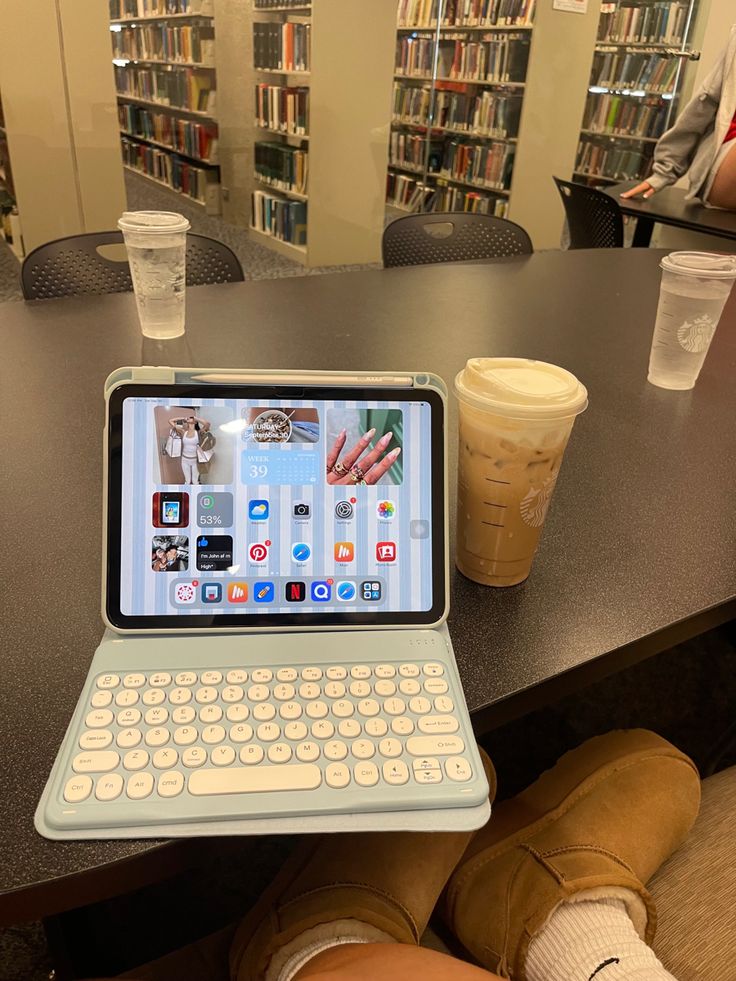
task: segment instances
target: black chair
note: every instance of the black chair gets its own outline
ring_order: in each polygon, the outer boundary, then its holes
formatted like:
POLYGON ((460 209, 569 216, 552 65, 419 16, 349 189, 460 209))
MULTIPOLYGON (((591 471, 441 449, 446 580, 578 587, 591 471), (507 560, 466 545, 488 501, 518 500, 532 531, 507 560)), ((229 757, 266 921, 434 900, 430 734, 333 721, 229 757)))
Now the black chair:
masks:
POLYGON ((623 247, 624 240, 623 217, 617 202, 608 195, 596 189, 580 183, 566 181, 553 177, 563 202, 569 229, 571 249, 611 248, 623 247))
POLYGON ((508 220, 483 214, 450 212, 409 215, 392 221, 384 230, 382 242, 383 263, 385 268, 478 259, 489 259, 532 254, 533 248, 529 235, 522 227, 508 220))
MULTIPOLYGON (((123 234, 119 230, 71 236, 43 244, 30 252, 23 262, 21 270, 21 284, 25 300, 45 299, 84 294, 101 294, 133 291, 130 269, 127 259, 114 260, 106 257, 98 251, 99 247, 123 244, 123 234)), ((239 282, 244 280, 243 270, 237 257, 229 247, 214 239, 188 232, 186 252, 186 281, 189 286, 229 282, 239 282)))

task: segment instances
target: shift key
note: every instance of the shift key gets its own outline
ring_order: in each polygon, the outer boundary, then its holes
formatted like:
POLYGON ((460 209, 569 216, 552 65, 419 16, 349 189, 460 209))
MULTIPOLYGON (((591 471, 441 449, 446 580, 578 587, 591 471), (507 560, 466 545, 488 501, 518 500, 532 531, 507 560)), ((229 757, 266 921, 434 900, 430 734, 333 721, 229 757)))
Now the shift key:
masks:
POLYGON ((407 751, 413 756, 422 756, 457 755, 464 752, 465 746, 463 741, 459 736, 453 735, 441 736, 416 736, 408 738, 406 744, 407 751))

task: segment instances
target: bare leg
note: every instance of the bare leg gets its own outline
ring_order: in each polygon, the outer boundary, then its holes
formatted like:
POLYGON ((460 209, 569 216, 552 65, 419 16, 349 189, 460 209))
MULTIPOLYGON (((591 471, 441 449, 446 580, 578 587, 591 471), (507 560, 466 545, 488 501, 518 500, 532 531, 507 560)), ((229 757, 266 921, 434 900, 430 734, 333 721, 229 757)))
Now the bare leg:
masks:
POLYGON ((311 959, 295 976, 295 981, 374 981, 379 978, 383 981, 406 981, 411 978, 421 977, 424 981, 500 981, 499 977, 485 970, 436 951, 406 944, 372 944, 348 944, 330 948, 311 959))
POLYGON ((708 198, 708 203, 719 208, 736 211, 736 151, 736 140, 734 140, 714 179, 708 198))

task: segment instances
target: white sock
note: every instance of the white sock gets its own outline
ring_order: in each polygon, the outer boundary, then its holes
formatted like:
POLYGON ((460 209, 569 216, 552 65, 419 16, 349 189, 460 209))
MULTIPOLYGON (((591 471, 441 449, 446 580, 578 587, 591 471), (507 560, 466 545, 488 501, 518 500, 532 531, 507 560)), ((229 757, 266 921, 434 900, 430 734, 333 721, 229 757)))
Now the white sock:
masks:
POLYGON ((556 908, 543 928, 531 941, 525 965, 527 981, 675 981, 639 935, 623 898, 608 897, 564 902, 556 908))
POLYGON ((318 954, 332 947, 353 943, 390 943, 397 942, 390 935, 364 922, 354 919, 345 919, 319 925, 304 931, 283 947, 273 956, 266 971, 264 981, 291 981, 306 963, 318 954))

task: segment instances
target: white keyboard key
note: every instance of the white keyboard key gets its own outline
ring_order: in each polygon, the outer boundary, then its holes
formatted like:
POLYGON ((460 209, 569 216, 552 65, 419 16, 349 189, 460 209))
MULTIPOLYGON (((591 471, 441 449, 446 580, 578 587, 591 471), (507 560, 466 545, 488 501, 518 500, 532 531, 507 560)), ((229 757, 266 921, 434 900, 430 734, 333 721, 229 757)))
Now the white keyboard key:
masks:
POLYGON ((473 773, 472 768, 468 760, 463 757, 456 756, 448 758, 445 762, 445 771, 450 779, 457 782, 465 782, 471 779, 473 773))
POLYGON ((89 776, 83 775, 70 778, 66 783, 63 796, 66 802, 72 804, 83 802, 90 794, 93 786, 93 780, 89 776))
POLYGON ((377 665, 375 669, 375 676, 380 679, 390 679, 394 678, 396 674, 395 666, 388 664, 377 665))
POLYGON ((437 695, 445 694, 448 690, 448 683, 442 678, 427 678, 424 682, 424 689, 428 694, 437 695))
POLYGON ((275 706, 269 702, 264 702, 256 705, 253 710, 253 719, 260 722, 265 722, 272 721, 276 714, 275 706))
POLYGON ((354 713, 354 706, 352 702, 344 699, 339 700, 334 702, 332 706, 333 715, 338 718, 350 718, 354 713))
POLYGON ((293 682, 297 679, 298 675, 297 671, 293 668, 282 668, 277 671, 276 676, 277 681, 290 683, 293 682))
POLYGON ((96 683, 98 689, 105 689, 116 688, 120 683, 120 679, 118 675, 112 674, 108 674, 98 678, 96 683))
POLYGON ((360 786, 367 787, 371 787, 378 783, 379 777, 379 772, 377 767, 374 763, 368 762, 364 762, 355 765, 353 770, 355 782, 360 786))
POLYGON ((224 715, 222 709, 219 705, 209 704, 200 710, 199 715, 199 719, 202 724, 212 724, 220 721, 224 715))
POLYGON ((195 768, 201 766, 206 762, 207 756, 206 751, 199 746, 187 748, 182 754, 182 763, 189 768, 195 768))
POLYGON ((313 723, 311 727, 311 734, 313 738, 322 739, 331 739, 335 732, 333 723, 326 719, 322 719, 313 723))
POLYGON ((345 667, 341 666, 333 666, 326 669, 326 676, 329 680, 338 681, 344 681, 347 677, 347 671, 345 667))
POLYGON ((185 706, 179 706, 172 711, 171 718, 174 724, 179 725, 187 725, 195 720, 196 716, 196 710, 192 707, 187 705, 185 706))
POLYGON ((202 741, 207 744, 214 744, 222 742, 225 738, 225 729, 220 725, 208 725, 202 731, 202 741))
POLYGON ((427 770, 422 770, 414 771, 414 780, 420 784, 432 784, 442 782, 443 777, 441 769, 429 769, 427 770))
POLYGON ((432 710, 432 703, 424 696, 414 696, 409 703, 409 710, 413 713, 419 715, 425 715, 432 710))
POLYGON ((166 693, 162 690, 158 688, 152 688, 147 690, 143 693, 142 700, 143 704, 147 706, 156 706, 162 704, 166 699, 166 693))
POLYGON ((442 664, 438 663, 428 663, 423 666, 423 674, 428 677, 438 677, 444 675, 444 668, 442 664))
POLYGON ((302 722, 289 722, 284 729, 284 734, 287 739, 294 741, 300 741, 305 739, 308 733, 307 726, 302 722))
POLYGON ((127 753, 123 759, 123 765, 126 770, 133 771, 138 771, 143 769, 148 765, 149 759, 149 755, 147 751, 143 750, 132 750, 127 753))
POLYGON ((184 687, 177 687, 170 692, 169 697, 170 703, 176 705, 184 705, 191 701, 192 696, 191 689, 184 687))
POLYGON ((161 727, 157 727, 147 731, 145 737, 145 743, 150 747, 159 747, 165 745, 169 742, 171 735, 168 729, 161 727))
POLYGON ((269 690, 266 685, 259 683, 251 685, 248 691, 247 696, 250 701, 257 702, 262 702, 269 698, 269 690))
POLYGON ((211 686, 205 686, 197 690, 195 697, 195 701, 199 704, 209 704, 213 702, 217 699, 218 695, 217 689, 211 686))
POLYGON ((328 681, 324 688, 324 692, 326 696, 332 699, 341 699, 345 695, 346 689, 344 684, 339 681, 328 681))
POLYGON ((239 723, 234 725, 230 728, 229 735, 230 740, 235 743, 242 743, 250 741, 253 736, 253 730, 249 723, 239 723))
POLYGON ((261 684, 267 684, 272 681, 273 675, 271 670, 266 668, 254 670, 251 675, 251 679, 254 683, 261 684))
POLYGON ((150 709, 145 713, 144 720, 147 725, 152 726, 164 725, 168 720, 169 714, 167 709, 160 707, 155 707, 150 709))
POLYGON ((296 751, 297 759, 308 764, 318 759, 320 755, 320 749, 318 744, 311 741, 305 741, 297 746, 296 751))
POLYGON ((196 673, 189 671, 184 671, 179 673, 175 677, 175 684, 178 686, 190 687, 197 683, 198 678, 196 673))
POLYGON ((323 673, 321 669, 317 667, 311 666, 303 669, 301 673, 302 680, 306 682, 315 682, 321 680, 323 673))
POLYGON ((338 726, 338 733, 344 738, 352 739, 360 735, 361 729, 360 723, 353 719, 343 719, 338 726))
POLYGON ((153 766, 158 769, 169 769, 178 763, 178 755, 177 751, 170 748, 158 749, 153 757, 153 766))
POLYGON ((356 665, 351 668, 350 673, 351 677, 356 680, 365 680, 371 677, 371 667, 364 665, 356 665))
POLYGON ((363 739, 353 741, 351 748, 352 755, 357 759, 363 760, 372 758, 375 754, 375 745, 371 740, 363 739))
POLYGON ((321 692, 320 686, 313 682, 305 682, 300 685, 299 692, 300 697, 306 700, 316 699, 320 696, 321 692))
POLYGON ((72 763, 72 770, 76 773, 103 773, 114 769, 118 764, 120 760, 119 754, 112 750, 106 750, 102 751, 91 751, 77 754, 72 763))
POLYGON ((394 696, 389 698, 384 701, 383 706, 384 712, 392 716, 401 716, 406 710, 406 705, 403 699, 394 696))
POLYGON ((113 736, 109 730, 90 730, 83 733, 79 740, 79 747, 84 750, 99 750, 107 748, 112 742, 113 736))
POLYGON ((190 745, 197 740, 198 733, 196 728, 192 726, 183 726, 176 729, 173 736, 173 740, 176 745, 181 745, 185 746, 190 745))
POLYGON ((371 685, 366 681, 362 680, 352 681, 349 687, 350 694, 357 698, 363 698, 368 697, 371 693, 371 685))
POLYGON ((140 730, 136 728, 133 728, 120 731, 116 738, 117 745, 121 748, 128 749, 137 746, 142 739, 142 734, 140 730))
POLYGON ((128 708, 120 711, 117 716, 117 724, 122 727, 127 727, 137 725, 141 719, 141 714, 140 710, 133 708, 128 708))
POLYGON ((289 701, 293 699, 296 693, 293 685, 289 683, 278 683, 273 690, 273 697, 278 701, 289 701))
POLYGON ((267 722, 260 725, 257 730, 257 738, 262 742, 275 742, 281 735, 280 727, 275 723, 271 722, 267 722))
POLYGON ((94 693, 91 699, 91 704, 93 708, 106 708, 112 701, 112 692, 105 690, 101 690, 94 693))
POLYGON ((342 789, 348 785, 350 781, 350 771, 347 765, 339 763, 330 763, 325 770, 325 779, 328 786, 335 789, 342 789))
POLYGON ((190 774, 188 784, 190 794, 196 796, 228 794, 275 792, 294 790, 314 790, 323 782, 320 768, 311 764, 292 764, 277 766, 263 766, 250 769, 237 768, 229 769, 213 769, 197 770, 190 774))
POLYGON ((155 688, 167 687, 171 682, 171 675, 166 672, 155 672, 149 679, 149 684, 155 688))
POLYGON ((220 684, 222 681, 222 672, 215 670, 209 670, 202 673, 200 680, 202 685, 210 686, 220 684))
POLYGON ((306 713, 309 718, 314 719, 320 719, 326 717, 329 711, 327 704, 321 701, 313 701, 308 704, 306 708, 306 713))
POLYGON ((359 702, 357 707, 360 715, 366 717, 373 717, 379 714, 380 710, 380 707, 378 702, 371 698, 366 698, 359 702))
POLYGON ((123 678, 123 686, 126 688, 137 689, 142 687, 145 685, 146 681, 145 675, 141 673, 130 673, 123 678))
POLYGON ((345 743, 339 740, 331 740, 324 746, 324 754, 327 759, 333 761, 339 761, 344 760, 348 753, 348 749, 345 743))
POLYGON ((166 798, 171 798, 177 796, 183 791, 185 784, 185 779, 183 774, 179 771, 173 771, 160 775, 158 782, 157 789, 159 796, 166 798))
POLYGON ((421 689, 420 683, 413 679, 403 679, 399 684, 399 691, 406 696, 414 696, 420 693, 421 689))
POLYGON ((269 747, 267 755, 270 762, 277 764, 287 763, 291 759, 292 753, 292 748, 286 743, 281 742, 273 744, 269 747))
POLYGON ((379 680, 374 685, 374 690, 375 694, 383 698, 394 695, 396 691, 396 686, 394 682, 389 680, 379 680))
POLYGON ((459 736, 453 735, 445 736, 411 736, 406 743, 406 750, 410 755, 419 757, 436 755, 449 756, 461 754, 465 748, 464 742, 459 736))
POLYGON ((444 715, 442 716, 426 716, 419 719, 417 724, 420 732, 428 734, 449 733, 457 732, 459 725, 457 718, 450 715, 444 715))
POLYGON ((226 678, 227 685, 242 685, 248 681, 248 674, 245 670, 239 669, 233 669, 227 673, 226 678))
POLYGON ((229 706, 226 712, 226 717, 229 722, 235 723, 244 721, 248 718, 250 711, 247 705, 241 704, 235 704, 229 706))
POLYGON ((90 729, 106 728, 113 722, 113 713, 108 709, 97 709, 87 714, 85 721, 85 725, 90 729))
POLYGON ((409 772, 408 768, 404 762, 400 760, 395 760, 392 762, 388 761, 384 762, 382 769, 383 778, 389 785, 402 785, 408 782, 409 778, 409 772))
POLYGON ((247 765, 255 765, 260 763, 264 757, 264 751, 261 746, 254 744, 250 744, 250 745, 242 747, 239 754, 239 758, 241 762, 247 765))
POLYGON ((238 685, 227 685, 222 691, 222 701, 229 704, 242 701, 245 695, 244 689, 238 685))
POLYGON ((133 689, 123 689, 116 694, 115 701, 116 706, 121 707, 126 707, 134 705, 138 702, 140 697, 137 691, 133 689))
POLYGON ((154 779, 151 773, 143 772, 130 777, 127 782, 126 791, 127 795, 130 799, 137 800, 143 799, 147 797, 152 793, 154 785, 154 779))
POLYGON ((101 777, 97 782, 95 790, 95 797, 100 801, 110 801, 119 797, 122 792, 124 782, 123 778, 120 774, 112 773, 101 777))
POLYGON ((381 718, 371 718, 366 721, 364 726, 366 734, 372 737, 379 738, 386 735, 388 731, 388 726, 385 720, 381 718))
POLYGON ((454 704, 451 697, 442 695, 444 696, 439 696, 434 699, 434 707, 435 711, 441 714, 447 714, 454 711, 454 704))
POLYGON ((399 673, 402 678, 414 678, 418 677, 420 673, 419 668, 416 664, 406 663, 408 664, 402 664, 399 668, 399 673))
POLYGON ((400 756, 403 751, 403 745, 399 740, 392 737, 388 737, 381 740, 378 747, 381 755, 388 758, 394 758, 400 756))
POLYGON ((413 760, 412 766, 414 771, 423 770, 440 769, 440 763, 438 759, 433 757, 420 757, 413 760))
POLYGON ((302 708, 299 702, 292 701, 282 703, 279 709, 279 714, 282 719, 289 720, 294 720, 300 718, 302 714, 302 708))
POLYGON ((236 754, 234 749, 229 746, 217 746, 211 751, 210 758, 213 765, 218 766, 228 766, 234 762, 236 754))

